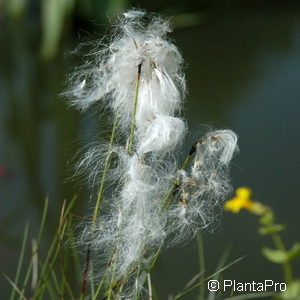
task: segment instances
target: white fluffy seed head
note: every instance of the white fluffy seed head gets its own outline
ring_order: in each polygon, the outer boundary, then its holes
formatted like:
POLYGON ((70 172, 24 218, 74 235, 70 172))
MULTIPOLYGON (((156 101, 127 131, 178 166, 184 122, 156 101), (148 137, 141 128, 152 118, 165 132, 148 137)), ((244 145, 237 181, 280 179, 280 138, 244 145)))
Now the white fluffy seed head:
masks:
POLYGON ((229 130, 218 130, 207 133, 197 144, 194 165, 191 172, 193 177, 201 176, 202 172, 205 171, 206 167, 209 167, 216 170, 220 168, 228 166, 228 165, 231 160, 234 153, 238 150, 237 145, 237 136, 233 131, 229 130))
POLYGON ((106 104, 120 117, 120 126, 127 129, 131 122, 138 68, 141 63, 142 67, 140 86, 140 98, 144 100, 139 102, 139 109, 137 115, 137 122, 150 118, 154 114, 160 113, 171 115, 180 107, 182 96, 185 92, 185 81, 181 69, 183 60, 178 50, 171 42, 166 39, 166 33, 171 32, 168 22, 158 17, 150 19, 141 11, 130 11, 123 14, 113 39, 108 46, 94 50, 93 59, 84 66, 76 71, 70 79, 70 89, 64 94, 70 98, 70 103, 83 111, 98 100, 107 100, 106 104), (140 108, 146 105, 147 109, 140 108))
MULTIPOLYGON (((175 83, 167 72, 162 71, 157 67, 152 70, 152 76, 151 80, 147 81, 143 78, 141 78, 141 81, 139 93, 139 98, 137 110, 136 119, 137 124, 141 129, 146 128, 148 124, 157 114, 168 115, 172 116, 176 112, 180 110, 181 99, 184 88, 185 87, 181 86, 181 90, 177 88, 175 83)), ((145 68, 143 63, 143 67, 142 72, 145 68)))
POLYGON ((228 165, 233 155, 237 150, 237 136, 230 130, 220 130, 207 133, 203 138, 199 140, 196 147, 194 160, 189 171, 180 170, 177 177, 180 182, 176 199, 178 204, 174 203, 170 211, 170 223, 174 230, 171 244, 181 243, 187 241, 194 236, 197 231, 204 228, 211 227, 218 216, 217 211, 228 194, 231 190, 228 174, 229 169, 228 165))
POLYGON ((180 146, 184 137, 186 133, 186 125, 181 119, 173 117, 160 115, 156 115, 145 131, 141 130, 136 133, 139 137, 140 141, 137 149, 137 153, 141 155, 151 152, 158 154, 162 154, 176 150, 176 148, 180 146))

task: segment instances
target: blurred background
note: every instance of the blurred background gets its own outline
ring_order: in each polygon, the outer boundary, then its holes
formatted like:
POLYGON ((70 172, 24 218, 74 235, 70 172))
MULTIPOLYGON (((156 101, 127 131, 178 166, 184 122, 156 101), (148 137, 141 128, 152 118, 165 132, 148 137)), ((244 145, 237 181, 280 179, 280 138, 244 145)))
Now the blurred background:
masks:
MULTIPOLYGON (((65 88, 66 77, 74 66, 83 62, 83 56, 68 55, 81 42, 101 37, 108 29, 108 24, 124 9, 139 7, 171 17, 175 29, 171 36, 183 54, 189 93, 186 100, 184 113, 191 133, 186 141, 182 155, 186 153, 195 139, 209 127, 216 128, 230 128, 239 135, 240 154, 234 159, 231 172, 234 187, 249 186, 254 190, 253 198, 272 206, 280 222, 288 225, 283 237, 288 247, 299 238, 300 209, 299 184, 300 123, 299 119, 300 95, 300 1, 184 0, 84 0, 0 0, 0 273, 5 273, 12 278, 16 268, 24 226, 29 220, 31 236, 36 236, 45 197, 49 197, 50 211, 46 228, 46 239, 51 237, 56 226, 60 207, 64 199, 69 199, 76 193, 80 196, 77 204, 78 214, 84 216, 89 198, 87 188, 82 182, 67 179, 73 175, 72 161, 76 152, 91 141, 95 133, 97 118, 94 114, 82 116, 68 107, 59 95, 65 88)), ((246 258, 226 272, 226 278, 247 281, 270 279, 282 280, 281 266, 269 263, 261 254, 262 245, 273 247, 269 237, 262 237, 257 234, 257 218, 245 212, 235 215, 225 212, 217 229, 213 233, 203 232, 207 273, 212 273, 226 246, 231 246, 230 256, 231 260, 246 254, 246 258)), ((197 248, 194 241, 184 247, 164 251, 154 272, 153 280, 162 299, 166 299, 168 294, 178 292, 192 276, 198 272, 197 248)), ((0 280, 0 299, 7 299, 9 285, 2 276, 0 280)), ((300 276, 298 260, 296 274, 300 276)))

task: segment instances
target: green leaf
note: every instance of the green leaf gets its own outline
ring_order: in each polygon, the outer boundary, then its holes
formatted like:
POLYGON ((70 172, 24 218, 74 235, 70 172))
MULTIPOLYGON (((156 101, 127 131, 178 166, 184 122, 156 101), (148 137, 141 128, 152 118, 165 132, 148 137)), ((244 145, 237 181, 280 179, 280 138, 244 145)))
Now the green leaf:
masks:
POLYGON ((286 251, 280 250, 276 250, 265 247, 263 247, 262 250, 262 254, 270 261, 276 263, 281 263, 279 264, 286 263, 288 260, 288 252, 286 251))
POLYGON ((265 257, 272 262, 277 263, 285 263, 294 259, 300 256, 300 242, 296 242, 291 249, 287 251, 281 250, 277 250, 271 249, 266 247, 262 248, 262 252, 265 257))
POLYGON ((264 226, 259 228, 259 234, 264 235, 270 234, 282 231, 286 228, 286 226, 282 224, 277 224, 279 225, 264 226))
POLYGON ((300 242, 296 242, 290 250, 288 251, 289 255, 289 260, 292 260, 298 257, 299 255, 300 257, 300 242))

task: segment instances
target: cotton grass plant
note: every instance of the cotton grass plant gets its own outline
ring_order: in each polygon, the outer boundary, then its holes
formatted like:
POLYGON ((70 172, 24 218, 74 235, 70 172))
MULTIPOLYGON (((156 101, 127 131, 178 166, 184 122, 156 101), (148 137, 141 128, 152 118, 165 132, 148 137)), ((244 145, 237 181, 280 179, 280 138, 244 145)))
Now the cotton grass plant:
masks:
MULTIPOLYGON (((230 130, 220 130, 210 131, 192 145, 183 162, 177 160, 188 130, 186 122, 182 118, 181 113, 186 91, 185 77, 182 71, 183 59, 177 48, 167 36, 171 30, 168 21, 156 15, 148 14, 140 10, 132 10, 124 13, 110 35, 96 44, 83 66, 76 68, 69 80, 69 86, 64 95, 72 106, 82 111, 91 110, 108 120, 111 127, 110 137, 107 141, 97 140, 85 152, 77 163, 75 174, 83 174, 88 178, 91 194, 91 212, 85 216, 74 216, 71 211, 76 199, 63 204, 57 230, 44 258, 40 253, 40 245, 47 214, 48 202, 46 201, 38 237, 33 243, 32 254, 22 282, 20 278, 27 243, 28 227, 26 227, 19 263, 14 281, 7 277, 13 289, 10 299, 77 299, 78 289, 74 291, 73 286, 81 285, 80 299, 140 299, 147 292, 150 300, 153 295, 150 273, 161 250, 188 242, 200 231, 213 225, 218 217, 218 212, 231 189, 228 177, 229 164, 237 148, 237 136, 230 130), (84 258, 84 267, 80 272, 78 248, 84 258), (74 227, 74 219, 81 219, 79 226, 74 227), (75 228, 80 228, 80 234, 74 235, 75 228)), ((222 268, 223 263, 215 273, 197 283, 191 282, 183 292, 173 298, 180 299, 210 278, 214 278, 233 263, 222 268)))
POLYGON ((216 219, 215 208, 219 207, 231 189, 227 176, 229 163, 237 148, 237 136, 230 130, 218 130, 210 132, 196 142, 182 164, 177 161, 178 154, 187 132, 187 126, 181 115, 182 106, 186 91, 185 77, 182 71, 183 59, 176 46, 166 36, 171 30, 168 21, 156 15, 150 15, 140 10, 131 10, 122 15, 107 43, 100 41, 88 57, 88 61, 71 75, 69 88, 64 94, 69 100, 69 104, 83 111, 91 108, 104 112, 112 124, 111 135, 108 143, 98 142, 88 149, 77 166, 77 172, 84 172, 90 178, 91 192, 96 188, 95 203, 90 222, 84 222, 82 232, 78 240, 79 247, 86 250, 86 261, 82 289, 82 299, 86 291, 87 276, 98 282, 94 298, 99 294, 106 295, 107 299, 137 299, 143 291, 145 281, 160 251, 167 247, 184 243, 194 237, 197 231, 210 226, 216 219))

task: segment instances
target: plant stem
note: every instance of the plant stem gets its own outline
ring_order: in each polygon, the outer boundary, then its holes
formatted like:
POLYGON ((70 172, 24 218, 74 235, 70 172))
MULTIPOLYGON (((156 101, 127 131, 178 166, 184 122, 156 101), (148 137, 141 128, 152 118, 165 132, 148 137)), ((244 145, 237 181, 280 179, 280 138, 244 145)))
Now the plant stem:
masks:
MULTIPOLYGON (((39 278, 37 282, 36 288, 33 294, 32 299, 43 299, 43 294, 46 288, 48 288, 49 294, 51 292, 49 287, 48 287, 49 283, 47 279, 48 274, 51 274, 58 256, 60 248, 58 243, 61 236, 64 236, 67 226, 69 213, 75 202, 78 196, 74 196, 64 211, 62 219, 63 226, 58 228, 51 243, 45 259, 41 269, 39 278)), ((24 289, 25 291, 25 286, 24 289)))
MULTIPOLYGON (((283 264, 284 278, 286 282, 287 283, 291 282, 291 281, 293 277, 292 273, 292 269, 291 265, 289 261, 287 261, 283 264)), ((271 235, 274 243, 278 250, 286 251, 286 248, 281 237, 278 233, 277 234, 276 232, 271 235)))
POLYGON ((138 98, 139 93, 140 79, 142 63, 141 62, 138 66, 138 71, 137 76, 135 93, 134 102, 133 113, 132 117, 132 121, 129 139, 128 143, 127 148, 128 153, 131 153, 133 144, 135 131, 136 127, 136 117, 138 98))
MULTIPOLYGON (((170 197, 172 194, 174 190, 174 188, 179 184, 178 179, 177 177, 174 181, 174 182, 168 190, 163 200, 163 208, 166 209, 170 204, 170 197)), ((191 150, 181 165, 178 169, 178 170, 182 170, 185 169, 190 161, 191 157, 193 153, 194 145, 193 145, 191 150)), ((161 246, 157 251, 155 255, 153 257, 152 261, 150 265, 150 266, 149 274, 153 268, 162 249, 161 246)))
MULTIPOLYGON (((127 152, 130 153, 132 152, 133 142, 134 144, 134 138, 136 127, 136 116, 138 100, 140 83, 140 79, 141 73, 142 64, 141 62, 138 66, 138 70, 137 75, 135 92, 134 99, 134 104, 132 117, 132 121, 131 125, 130 134, 127 146, 127 152)), ((107 300, 110 300, 112 295, 112 291, 115 277, 115 266, 114 264, 111 277, 108 295, 107 300)), ((114 255, 113 260, 118 254, 118 250, 114 255)))
MULTIPOLYGON (((110 159, 111 151, 113 144, 115 138, 118 121, 118 117, 116 116, 114 121, 110 138, 109 145, 108 154, 107 154, 102 175, 100 182, 98 194, 96 203, 93 214, 92 223, 92 227, 91 234, 93 233, 99 212, 103 194, 105 181, 108 170, 110 163, 110 159)), ((84 299, 84 296, 86 292, 87 282, 91 253, 91 250, 89 245, 88 247, 86 256, 86 260, 83 273, 83 277, 82 281, 81 288, 80 300, 84 299)))
POLYGON ((116 265, 114 264, 112 273, 110 283, 109 289, 108 293, 107 300, 110 300, 112 295, 112 291, 114 287, 113 285, 114 283, 115 273, 116 265))
POLYGON ((104 189, 105 180, 109 166, 110 162, 110 157, 111 153, 110 153, 112 148, 115 137, 118 122, 118 118, 116 115, 113 125, 112 132, 110 137, 108 154, 105 161, 104 168, 100 183, 97 199, 93 214, 93 224, 97 223, 96 222, 99 211, 103 193, 104 189))
MULTIPOLYGON (((48 198, 46 198, 45 201, 43 212, 42 216, 39 230, 38 234, 37 243, 36 252, 37 254, 40 245, 43 232, 46 219, 48 211, 48 198)), ((20 298, 21 300, 24 296, 25 290, 27 286, 29 279, 33 266, 33 256, 36 254, 34 253, 33 253, 28 267, 26 272, 20 296, 19 300, 20 298)))
POLYGON ((96 300, 98 296, 98 294, 99 294, 104 282, 105 278, 105 277, 104 275, 98 286, 96 292, 95 292, 93 297, 92 300, 96 300))
MULTIPOLYGON (((164 203, 163 207, 166 208, 170 205, 170 197, 172 194, 174 190, 175 187, 179 185, 179 182, 178 177, 176 177, 173 183, 167 192, 165 197, 163 201, 164 203)), ((180 170, 184 170, 188 164, 190 160, 191 156, 191 154, 188 154, 185 159, 181 166, 177 169, 180 170)))
MULTIPOLYGON (((22 245, 18 263, 17 268, 17 269, 14 281, 13 281, 16 286, 18 286, 18 283, 22 266, 23 264, 24 256, 27 242, 29 227, 28 221, 25 226, 25 228, 23 236, 22 245)), ((16 290, 14 289, 12 289, 12 294, 11 292, 10 300, 14 300, 16 290)), ((33 256, 35 253, 35 251, 33 251, 33 256)))
POLYGON ((152 290, 151 277, 150 273, 147 274, 148 290, 148 298, 149 300, 153 300, 152 294, 152 290))
MULTIPOLYGON (((109 154, 106 159, 104 166, 103 174, 101 180, 97 199, 93 215, 93 230, 96 223, 99 212, 101 202, 104 189, 105 179, 109 167, 110 159, 110 151, 112 147, 116 132, 118 120, 117 116, 114 122, 110 139, 109 148, 109 154)), ((127 146, 127 152, 131 153, 134 140, 134 135, 136 127, 135 122, 136 124, 136 115, 140 83, 140 79, 142 63, 138 64, 138 70, 136 84, 134 100, 134 105, 129 140, 127 146)), ((98 286, 93 299, 97 299, 96 298, 100 292, 102 286, 105 280, 101 280, 100 284, 98 286)), ((114 273, 114 269, 113 272, 110 283, 108 299, 110 299, 111 295, 114 273)), ((87 272, 89 264, 88 258, 86 262, 85 272, 87 272)), ((86 290, 83 279, 84 290, 81 291, 81 295, 84 295, 86 290)), ((90 247, 88 250, 90 255, 90 247)))

